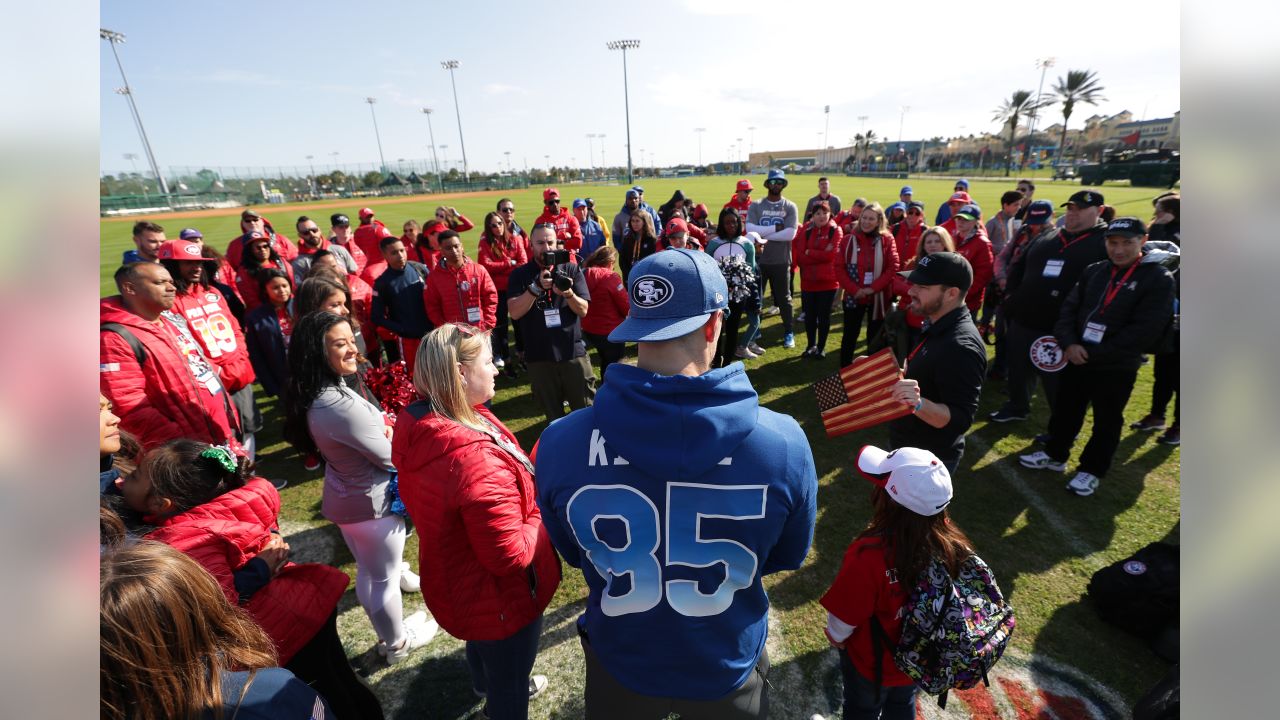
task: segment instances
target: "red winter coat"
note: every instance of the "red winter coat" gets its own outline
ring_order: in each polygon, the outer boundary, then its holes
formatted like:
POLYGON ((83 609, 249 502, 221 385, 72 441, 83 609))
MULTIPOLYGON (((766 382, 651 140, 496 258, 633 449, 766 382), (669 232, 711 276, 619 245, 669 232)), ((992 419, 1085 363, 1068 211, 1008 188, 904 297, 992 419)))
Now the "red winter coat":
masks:
MULTIPOLYGON (((240 267, 237 274, 236 286, 244 303, 246 312, 247 313, 262 304, 258 282, 248 268, 240 267)), ((287 275, 291 286, 297 287, 292 264, 285 259, 278 265, 267 259, 261 267, 278 269, 284 271, 287 275)))
POLYGON ((371 310, 373 291, 371 284, 364 281, 361 276, 352 274, 346 275, 347 283, 350 293, 350 298, 354 314, 361 325, 367 327, 371 325, 371 310))
MULTIPOLYGON (((418 402, 399 414, 392 441, 392 459, 399 472, 399 491, 419 534, 421 594, 440 627, 461 640, 493 641, 509 637, 544 612, 561 580, 560 564, 541 519, 532 475, 521 462, 497 445, 490 436, 428 411, 425 403, 418 402)), ((482 405, 474 409, 500 430, 510 443, 516 443, 515 437, 482 405)))
MULTIPOLYGON (((273 249, 277 252, 286 263, 298 257, 298 249, 296 245, 285 237, 275 232, 268 224, 265 231, 271 236, 273 249)), ((246 245, 246 235, 242 235, 231 240, 224 257, 232 267, 239 269, 246 245)))
POLYGON ((908 261, 916 256, 920 240, 926 228, 925 222, 919 223, 913 231, 905 220, 899 226, 894 238, 896 249, 900 264, 904 269, 908 261))
POLYGON ((732 208, 738 213, 744 228, 746 222, 747 214, 751 204, 750 198, 744 202, 739 202, 736 192, 723 207, 726 208, 732 208))
POLYGON ((424 306, 433 325, 437 327, 452 322, 473 324, 485 331, 496 327, 497 299, 497 290, 490 276, 483 266, 464 258, 464 265, 456 270, 443 261, 433 268, 427 277, 423 294, 424 306), (467 307, 480 308, 479 320, 468 319, 467 307))
POLYGON ((583 271, 591 299, 587 314, 581 320, 581 328, 582 332, 606 336, 624 320, 629 311, 630 304, 626 287, 620 275, 611 268, 599 267, 586 267, 583 271))
MULTIPOLYGON (((278 494, 269 481, 254 477, 241 487, 185 512, 159 521, 148 537, 165 543, 187 554, 213 575, 231 604, 240 605, 233 573, 242 568, 266 547, 277 524, 280 502, 278 494)), ((290 562, 268 582, 254 593, 243 606, 272 640, 283 666, 325 625, 349 583, 348 575, 335 568, 316 563, 298 564, 290 562)))
POLYGON ((799 268, 802 291, 815 292, 834 290, 839 287, 836 274, 835 262, 843 240, 843 232, 833 223, 829 222, 825 229, 820 230, 811 223, 805 223, 795 237, 792 250, 793 267, 799 268))
POLYGON ((544 208, 542 213, 537 219, 534 224, 550 223, 555 226, 557 237, 562 240, 564 249, 573 250, 581 250, 583 243, 583 236, 578 221, 568 209, 562 207, 557 215, 552 215, 544 208))
POLYGON ((863 305, 873 304, 873 318, 882 318, 892 302, 892 280, 898 270, 899 262, 893 237, 887 234, 874 237, 855 229, 851 236, 845 238, 835 260, 837 282, 847 293, 846 301, 864 286, 863 282, 869 272, 874 274, 869 286, 874 292, 869 296, 859 299, 857 303, 863 305), (875 256, 878 251, 883 254, 881 273, 874 276, 875 256))
POLYGON ((358 226, 353 232, 352 244, 360 248, 367 257, 381 257, 381 252, 379 244, 382 239, 392 235, 382 222, 375 219, 371 223, 358 226))
POLYGON ((139 364, 132 349, 124 338, 114 331, 100 331, 100 390, 112 403, 121 419, 121 427, 136 436, 146 450, 171 439, 186 438, 213 444, 223 444, 233 439, 234 414, 228 417, 228 405, 223 395, 211 396, 203 386, 197 385, 185 356, 168 329, 145 320, 124 308, 118 295, 100 300, 100 322, 124 325, 141 343, 145 352, 143 363, 139 364))
POLYGON ((255 376, 242 330, 222 295, 215 287, 205 288, 198 284, 191 284, 186 293, 176 295, 173 311, 185 317, 192 334, 200 345, 206 356, 218 369, 220 379, 228 391, 233 393, 254 382, 255 376))
MULTIPOLYGON (((917 315, 909 309, 911 301, 908 293, 913 284, 900 275, 895 273, 892 282, 893 294, 899 298, 897 308, 905 313, 906 321, 909 327, 919 330, 923 325, 923 316, 917 315)), ((906 270, 914 266, 914 257, 910 264, 902 269, 906 270)))
POLYGON ((508 291, 509 276, 514 269, 527 263, 529 259, 523 238, 515 238, 510 242, 503 244, 497 243, 486 236, 482 236, 480 240, 477 254, 477 260, 489 273, 498 292, 504 292, 508 291))
POLYGON ((976 312, 981 309, 986 289, 994 276, 994 259, 992 246, 986 235, 985 230, 981 225, 975 225, 975 234, 965 241, 956 239, 956 252, 968 260, 973 270, 973 283, 965 297, 965 304, 972 311, 976 312))

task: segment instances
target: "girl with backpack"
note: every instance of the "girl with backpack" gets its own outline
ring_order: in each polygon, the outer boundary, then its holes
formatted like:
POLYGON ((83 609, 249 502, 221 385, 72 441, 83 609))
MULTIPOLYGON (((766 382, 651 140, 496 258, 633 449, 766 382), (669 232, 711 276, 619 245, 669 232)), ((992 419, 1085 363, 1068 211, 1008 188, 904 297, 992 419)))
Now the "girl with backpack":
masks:
MULTIPOLYGON (((857 470, 875 485, 872 497, 873 515, 867 527, 848 547, 837 577, 820 602, 829 611, 825 632, 830 643, 839 649, 844 689, 843 717, 894 720, 913 720, 916 716, 917 681, 932 693, 931 678, 915 679, 900 668, 894 658, 923 587, 942 571, 962 584, 974 566, 986 567, 974 556, 970 540, 949 517, 946 508, 953 496, 951 477, 942 463, 929 451, 903 447, 892 452, 865 445, 858 455, 857 470)), ((1007 625, 1012 630, 1012 610, 1008 611, 1007 625)), ((1000 598, 993 579, 988 586, 1000 598)))

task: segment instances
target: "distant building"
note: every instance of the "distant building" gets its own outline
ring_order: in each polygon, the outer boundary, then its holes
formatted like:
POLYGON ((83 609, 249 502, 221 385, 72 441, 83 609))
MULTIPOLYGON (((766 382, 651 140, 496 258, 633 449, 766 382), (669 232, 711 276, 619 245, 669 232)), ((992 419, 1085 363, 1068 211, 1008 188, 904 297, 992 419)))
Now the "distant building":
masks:
POLYGON ((1107 139, 1110 144, 1141 148, 1163 148, 1178 149, 1180 145, 1180 110, 1171 117, 1120 123, 1115 126, 1107 139), (1137 142, 1126 140, 1138 133, 1137 142))

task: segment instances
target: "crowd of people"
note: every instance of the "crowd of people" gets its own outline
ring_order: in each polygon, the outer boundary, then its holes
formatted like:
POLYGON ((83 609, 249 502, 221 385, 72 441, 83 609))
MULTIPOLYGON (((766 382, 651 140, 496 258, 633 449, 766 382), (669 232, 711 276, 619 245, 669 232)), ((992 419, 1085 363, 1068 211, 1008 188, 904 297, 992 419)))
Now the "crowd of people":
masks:
POLYGON ((323 468, 322 516, 337 527, 356 565, 355 592, 387 665, 403 661, 443 630, 464 641, 471 682, 489 718, 522 718, 550 680, 533 672, 545 610, 562 579, 559 558, 581 571, 589 592, 578 627, 586 667, 587 718, 753 718, 768 715, 765 574, 801 567, 809 551, 816 514, 817 477, 808 440, 796 420, 761 406, 746 365, 776 347, 795 348, 795 324, 804 323, 804 361, 825 362, 834 310, 843 313, 838 369, 850 365, 866 327, 865 350, 892 348, 902 374, 889 393, 906 414, 889 423, 890 452, 864 450, 859 469, 875 484, 872 521, 853 543, 826 597, 827 637, 841 652, 846 717, 915 717, 914 679, 889 668, 912 581, 934 559, 953 575, 975 548, 945 513, 985 383, 1006 382, 1009 400, 989 418, 995 425, 1027 421, 1038 380, 1051 413, 1042 449, 1017 458, 1027 468, 1063 472, 1090 407, 1094 424, 1067 490, 1084 497, 1097 493, 1112 462, 1138 369, 1153 356, 1156 385, 1149 414, 1131 427, 1177 445, 1180 404, 1166 426, 1167 403, 1178 393, 1179 196, 1157 197, 1152 220, 1117 216, 1095 189, 1073 193, 1060 216, 1027 179, 1001 195, 999 211, 987 218, 962 179, 931 224, 909 185, 888 205, 861 197, 845 205, 823 177, 802 211, 786 194, 787 175, 773 169, 758 200, 750 179, 739 179, 717 216, 679 191, 656 209, 633 186, 611 223, 600 218, 590 197, 565 206, 556 187, 542 191, 543 210, 525 230, 509 197, 484 216, 473 259, 462 236, 476 226, 450 206, 394 235, 369 208, 329 217, 329 233, 305 214, 295 221, 296 243, 253 208, 240 214, 240 232, 221 253, 194 227, 170 241, 154 222, 140 221, 100 313, 103 715, 114 719, 205 716, 382 718, 379 700, 354 676, 336 632, 336 607, 350 580, 336 567, 292 562, 279 526, 280 487, 256 474, 256 436, 264 424, 253 389, 281 399, 284 436, 309 472, 323 468), (499 376, 522 377, 550 425, 529 453, 490 408, 499 376), (408 518, 419 535, 418 574, 404 557, 408 518), (401 595, 416 591, 430 610, 405 616, 401 595), (775 314, 781 334, 766 342, 760 320, 775 314), (144 598, 134 588, 141 572, 159 590, 144 598), (654 428, 670 429, 669 443, 653 444, 654 428), (791 298, 799 275, 800 315, 791 298))

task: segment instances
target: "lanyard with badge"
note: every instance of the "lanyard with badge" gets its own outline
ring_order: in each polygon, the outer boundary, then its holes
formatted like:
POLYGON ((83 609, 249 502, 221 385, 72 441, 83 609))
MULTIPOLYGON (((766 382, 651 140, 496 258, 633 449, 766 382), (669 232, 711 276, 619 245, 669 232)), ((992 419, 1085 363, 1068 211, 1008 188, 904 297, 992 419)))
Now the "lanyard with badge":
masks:
MULTIPOLYGON (((1098 319, 1101 320, 1107 308, 1115 298, 1119 291, 1127 282, 1139 263, 1133 262, 1117 284, 1116 279, 1118 268, 1112 267, 1108 285, 1097 314, 1098 319)), ((1083 342, 1100 343, 1103 339, 1106 329, 1106 324, 1098 321, 1087 321, 1082 337, 1083 342)))
POLYGON ((481 308, 477 306, 468 305, 467 301, 470 295, 470 291, 473 286, 478 286, 478 282, 474 283, 465 275, 465 270, 466 266, 464 264, 463 273, 463 280, 456 285, 456 290, 458 294, 459 303, 459 307, 465 309, 466 316, 466 320, 469 324, 478 325, 481 320, 481 308))
MULTIPOLYGON (((1060 258, 1055 258, 1047 261, 1043 271, 1043 277, 1052 278, 1060 277, 1065 265, 1065 260, 1060 258)), ((1065 232, 1059 235, 1059 241, 1061 245, 1058 252, 1060 255, 1073 245, 1089 236, 1088 232, 1083 233, 1068 242, 1064 239, 1065 232)))

